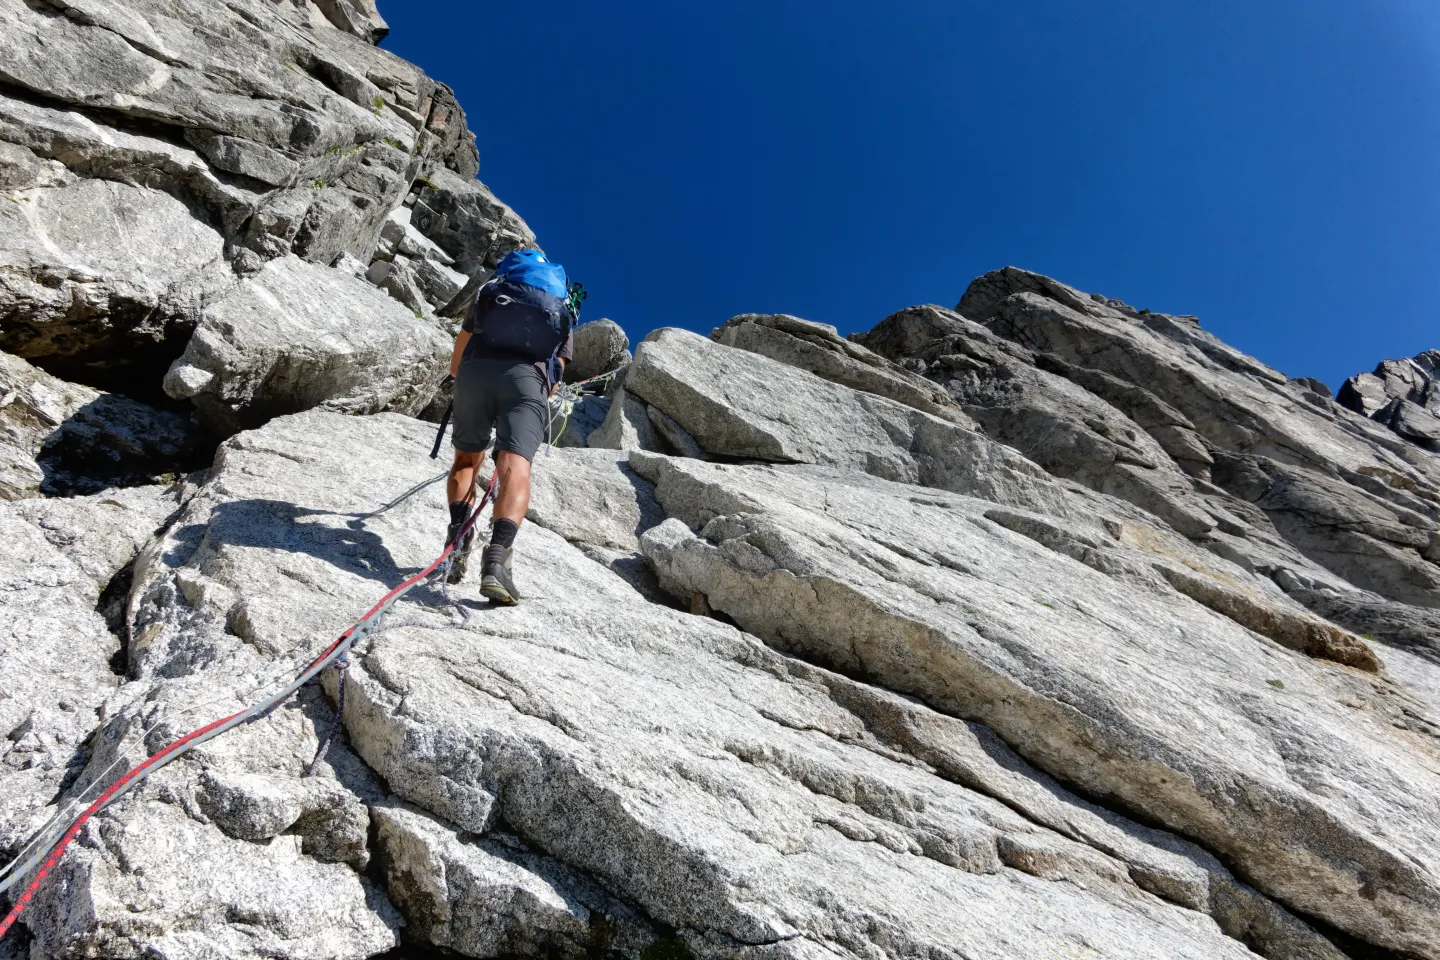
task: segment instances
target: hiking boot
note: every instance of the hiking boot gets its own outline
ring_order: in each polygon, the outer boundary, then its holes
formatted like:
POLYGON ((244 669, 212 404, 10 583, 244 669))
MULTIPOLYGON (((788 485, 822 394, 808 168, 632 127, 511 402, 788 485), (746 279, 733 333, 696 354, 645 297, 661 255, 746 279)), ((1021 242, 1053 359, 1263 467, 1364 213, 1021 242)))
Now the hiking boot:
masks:
MULTIPOLYGON (((453 585, 462 582, 467 572, 469 556, 475 539, 475 531, 473 527, 466 534, 462 543, 458 544, 451 558, 447 583, 453 585)), ((464 521, 451 523, 447 533, 446 545, 453 543, 460 530, 464 525, 464 521)))
POLYGON ((482 563, 481 594, 493 603, 503 605, 514 605, 521 597, 514 584, 512 572, 513 549, 491 543, 484 551, 482 563))

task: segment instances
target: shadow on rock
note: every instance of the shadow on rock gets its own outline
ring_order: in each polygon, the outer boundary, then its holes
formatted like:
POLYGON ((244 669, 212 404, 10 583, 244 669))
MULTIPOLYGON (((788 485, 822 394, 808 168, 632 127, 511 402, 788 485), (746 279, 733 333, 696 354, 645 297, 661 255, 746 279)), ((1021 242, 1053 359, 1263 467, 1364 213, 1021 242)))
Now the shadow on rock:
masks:
POLYGON ((72 496, 93 494, 108 488, 151 485, 210 465, 219 441, 197 424, 191 414, 160 409, 122 396, 106 394, 81 407, 46 438, 37 460, 44 474, 40 490, 48 496, 72 496))
POLYGON ((239 547, 307 554, 339 568, 391 587, 423 568, 399 568, 379 536, 366 530, 363 525, 370 514, 350 514, 299 507, 289 502, 264 499, 252 499, 224 503, 215 508, 204 534, 204 542, 213 547, 239 547))

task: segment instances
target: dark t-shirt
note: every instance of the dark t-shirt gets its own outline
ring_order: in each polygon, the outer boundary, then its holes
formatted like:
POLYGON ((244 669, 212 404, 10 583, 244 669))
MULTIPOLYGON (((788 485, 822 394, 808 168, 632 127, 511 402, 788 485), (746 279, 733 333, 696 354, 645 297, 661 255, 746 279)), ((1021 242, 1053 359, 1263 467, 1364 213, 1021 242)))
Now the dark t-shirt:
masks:
MULTIPOLYGON (((575 339, 573 326, 567 338, 556 354, 557 358, 568 362, 573 359, 575 339)), ((476 305, 472 304, 471 308, 467 311, 461 327, 463 331, 475 334, 475 323, 476 305)), ((489 356, 481 348, 478 340, 472 339, 466 348, 462 361, 471 357, 489 356)), ((552 386, 547 368, 549 364, 549 360, 540 360, 533 364, 542 381, 547 387, 552 386)), ((495 357, 495 359, 506 359, 503 357, 495 357)))

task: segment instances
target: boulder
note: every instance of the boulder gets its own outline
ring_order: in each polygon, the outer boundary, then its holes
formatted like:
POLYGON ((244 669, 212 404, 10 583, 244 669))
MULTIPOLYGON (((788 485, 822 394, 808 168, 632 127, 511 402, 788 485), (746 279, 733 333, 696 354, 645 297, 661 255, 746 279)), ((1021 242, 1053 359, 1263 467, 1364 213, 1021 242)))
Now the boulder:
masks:
POLYGON ((354 413, 393 410, 418 413, 427 406, 445 376, 451 343, 438 323, 421 318, 380 291, 343 273, 289 257, 274 261, 207 308, 191 342, 165 378, 166 391, 175 399, 192 399, 205 425, 225 437, 278 415, 319 406, 354 413))
POLYGON ((532 495, 526 519, 551 531, 573 544, 628 554, 639 553, 639 535, 665 519, 654 499, 653 485, 630 469, 626 452, 601 449, 567 449, 547 452, 536 458, 532 481, 532 495))
POLYGON ((382 226, 378 256, 390 259, 399 254, 418 259, 432 259, 445 266, 453 265, 454 260, 437 245, 422 234, 411 224, 412 208, 402 205, 391 212, 382 226))
POLYGON ((86 845, 69 856, 31 907, 27 920, 39 948, 52 956, 82 953, 117 958, 152 956, 252 958, 275 957, 331 957, 340 960, 361 960, 398 946, 398 917, 373 888, 347 865, 323 862, 302 852, 299 836, 283 835, 267 843, 240 842, 187 815, 179 805, 152 797, 131 802, 121 821, 108 816, 89 831, 86 845), (73 890, 72 900, 60 891, 73 890))
POLYGON ((35 189, 0 200, 0 349, 38 363, 57 376, 115 389, 152 379, 177 355, 199 318, 201 301, 224 290, 232 278, 222 259, 223 236, 193 216, 184 203, 159 190, 103 180, 76 180, 62 185, 35 189))
POLYGON ((631 360, 628 337, 619 325, 608 319, 601 319, 581 324, 575 331, 574 356, 568 364, 565 373, 565 381, 573 383, 591 379, 625 366, 631 360))
POLYGON ((724 345, 750 351, 810 372, 822 378, 851 388, 885 397, 942 418, 970 425, 944 390, 922 377, 909 372, 860 345, 841 338, 834 327, 784 315, 760 315, 748 314, 735 317, 711 333, 711 339, 724 345))
POLYGON ((378 261, 372 265, 368 278, 413 313, 422 317, 432 308, 424 292, 417 272, 408 258, 398 257, 392 261, 378 261))
POLYGON ((612 394, 603 422, 589 433, 587 443, 589 447, 599 449, 630 450, 660 450, 660 441, 657 437, 645 403, 630 394, 623 383, 612 394))
POLYGON ((1039 469, 1016 452, 954 422, 941 419, 883 397, 850 389, 762 356, 725 347, 684 329, 661 329, 641 344, 626 377, 625 389, 671 417, 709 454, 781 462, 839 465, 889 479, 986 497, 995 501, 1066 512, 1064 492, 1039 469))
POLYGON ((430 308, 437 310, 444 307, 466 286, 468 279, 465 275, 449 268, 437 260, 426 258, 411 261, 410 265, 419 288, 430 308))
POLYGON ((551 858, 530 851, 517 839, 500 833, 485 839, 468 839, 452 826, 413 808, 400 805, 375 810, 388 885, 413 926, 413 936, 468 957, 549 956, 578 958, 592 955, 596 948, 635 958, 648 946, 662 938, 652 926, 592 881, 551 858))

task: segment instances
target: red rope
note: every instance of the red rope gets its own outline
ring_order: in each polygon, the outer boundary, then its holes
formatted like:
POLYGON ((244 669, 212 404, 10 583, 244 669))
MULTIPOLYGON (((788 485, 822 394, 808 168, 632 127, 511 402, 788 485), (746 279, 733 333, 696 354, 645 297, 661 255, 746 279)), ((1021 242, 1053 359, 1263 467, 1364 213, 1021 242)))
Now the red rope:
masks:
POLYGON ((30 904, 43 882, 90 819, 107 805, 116 793, 133 779, 142 774, 161 760, 187 744, 222 726, 241 715, 241 711, 182 737, 156 753, 141 764, 124 774, 103 793, 80 815, 56 845, 16 903, 0 924, 0 937, 4 936, 19 917, 30 904))
MULTIPOLYGON (((221 728, 243 716, 248 711, 240 711, 181 737, 122 775, 79 815, 50 853, 7 915, 0 922, 0 938, 4 937, 33 900, 43 882, 57 865, 69 847, 90 820, 107 806, 119 791, 136 778, 141 778, 158 763, 194 741, 221 728)), ((301 675, 310 671, 332 654, 364 624, 373 618, 393 600, 430 575, 444 564, 495 493, 498 476, 493 474, 485 494, 460 532, 433 563, 389 592, 303 671, 301 675)))

